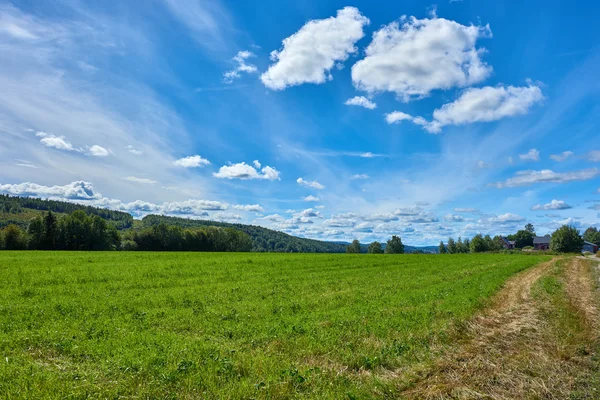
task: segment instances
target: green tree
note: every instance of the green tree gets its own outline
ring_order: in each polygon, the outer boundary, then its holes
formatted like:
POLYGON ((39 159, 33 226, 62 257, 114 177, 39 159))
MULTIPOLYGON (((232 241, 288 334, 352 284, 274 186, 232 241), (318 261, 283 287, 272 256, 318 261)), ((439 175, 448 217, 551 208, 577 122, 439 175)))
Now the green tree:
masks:
POLYGON ((533 225, 534 224, 529 223, 525 225, 524 230, 532 234, 533 235, 535 235, 535 229, 533 225))
POLYGON ((444 245, 443 241, 440 241, 440 243, 438 247, 438 250, 439 254, 444 254, 448 253, 448 250, 447 250, 445 245, 444 245))
POLYGON ((43 236, 41 242, 41 248, 45 250, 51 250, 55 249, 55 239, 57 235, 57 221, 55 216, 50 210, 44 218, 43 223, 43 236))
POLYGON ((25 232, 20 228, 16 225, 10 224, 2 230, 2 234, 0 236, 0 248, 7 250, 25 250, 27 247, 27 238, 25 232))
POLYGON ((373 254, 382 254, 383 252, 382 246, 380 245, 382 244, 377 241, 373 241, 368 247, 368 253, 373 254))
POLYGON ((463 253, 469 253, 470 251, 470 240, 467 238, 466 238, 463 243, 463 253))
POLYGON ((456 254, 458 251, 456 243, 454 239, 453 238, 449 238, 447 244, 447 249, 450 254, 456 254))
POLYGON ((29 242, 29 248, 33 250, 40 250, 42 247, 42 243, 44 235, 44 222, 41 216, 38 216, 30 221, 28 228, 29 242))
POLYGON ((352 243, 351 244, 347 246, 346 253, 351 253, 356 254, 360 253, 360 242, 357 240, 359 239, 354 239, 352 243))
POLYGON ((552 235, 550 243, 550 250, 563 253, 571 253, 580 252, 583 246, 583 239, 580 234, 578 230, 574 227, 568 225, 564 225, 556 230, 552 235))
POLYGON ((533 241, 535 234, 526 229, 522 230, 519 230, 516 234, 512 235, 509 236, 509 239, 515 241, 515 247, 518 248, 522 248, 528 246, 533 246, 533 241))
POLYGON ((404 246, 402 242, 400 237, 393 235, 391 239, 387 241, 385 252, 387 254, 403 254, 404 252, 404 246))
POLYGON ((584 240, 597 245, 600 246, 600 233, 596 227, 590 227, 584 232, 583 237, 584 240))
POLYGON ((504 248, 504 245, 505 243, 502 237, 503 236, 497 235, 493 237, 493 246, 492 250, 497 251, 498 251, 504 248))
POLYGON ((470 252, 473 253, 479 253, 487 251, 485 240, 481 234, 476 234, 470 242, 470 252))

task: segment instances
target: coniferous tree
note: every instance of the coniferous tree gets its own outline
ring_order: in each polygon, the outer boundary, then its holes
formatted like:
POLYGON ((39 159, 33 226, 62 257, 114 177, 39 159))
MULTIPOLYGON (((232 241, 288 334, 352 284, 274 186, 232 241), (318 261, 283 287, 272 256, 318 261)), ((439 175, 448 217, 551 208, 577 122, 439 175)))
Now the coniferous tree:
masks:
POLYGON ((438 247, 438 250, 439 254, 444 254, 448 253, 448 250, 447 250, 445 245, 444 245, 443 241, 440 241, 440 243, 438 247))
POLYGON ((450 254, 456 254, 458 251, 456 243, 454 239, 453 238, 449 238, 447 244, 447 249, 450 254))

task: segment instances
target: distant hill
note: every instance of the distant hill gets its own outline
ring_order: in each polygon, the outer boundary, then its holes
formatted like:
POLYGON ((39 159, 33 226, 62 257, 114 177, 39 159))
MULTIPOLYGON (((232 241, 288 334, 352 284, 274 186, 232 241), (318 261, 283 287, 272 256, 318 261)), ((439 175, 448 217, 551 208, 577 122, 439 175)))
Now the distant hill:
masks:
MULTIPOLYGON (((154 226, 161 223, 186 228, 214 226, 233 228, 244 232, 251 236, 253 245, 252 251, 261 252, 299 252, 322 253, 345 253, 348 242, 331 242, 297 237, 278 231, 266 228, 260 226, 183 218, 158 215, 149 215, 140 220, 135 220, 129 213, 88 206, 61 201, 3 195, 0 195, 0 228, 14 224, 26 229, 32 219, 43 213, 50 211, 57 214, 69 214, 79 209, 90 215, 97 215, 112 223, 116 228, 122 231, 141 229, 154 226)), ((405 250, 408 254, 419 250, 430 254, 438 251, 436 246, 417 247, 405 245, 405 250)), ((368 244, 361 244, 361 251, 366 253, 368 244)))
POLYGON ((59 214, 69 214, 77 210, 81 210, 85 212, 89 215, 97 215, 113 223, 117 229, 124 230, 133 226, 133 218, 129 213, 88 206, 67 202, 34 198, 0 195, 0 228, 12 224, 18 225, 23 228, 27 228, 30 220, 43 212, 50 211, 59 214))
MULTIPOLYGON (((429 253, 433 253, 438 254, 438 246, 416 246, 404 245, 405 253, 413 253, 418 252, 429 253)), ((361 253, 367 253, 367 250, 370 243, 361 243, 361 253)), ((350 244, 349 242, 340 241, 335 243, 343 245, 344 247, 350 244)), ((383 250, 386 246, 386 242, 381 243, 383 250)))
POLYGON ((241 224, 228 223, 206 220, 195 220, 183 218, 157 215, 148 215, 142 219, 141 228, 153 226, 161 223, 178 226, 186 228, 212 226, 219 227, 227 227, 237 229, 246 233, 252 237, 253 245, 252 251, 263 252, 273 251, 280 252, 300 252, 323 253, 344 253, 346 250, 346 245, 330 242, 296 237, 285 233, 258 226, 241 224))

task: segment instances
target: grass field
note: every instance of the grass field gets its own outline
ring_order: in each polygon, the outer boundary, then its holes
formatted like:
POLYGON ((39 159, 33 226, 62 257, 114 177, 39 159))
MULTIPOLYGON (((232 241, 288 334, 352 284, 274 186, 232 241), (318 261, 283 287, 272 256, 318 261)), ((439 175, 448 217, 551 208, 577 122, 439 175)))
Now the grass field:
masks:
POLYGON ((428 362, 436 351, 450 344, 450 333, 477 310, 511 275, 550 258, 543 256, 491 255, 345 255, 173 253, 0 252, 0 398, 205 398, 358 398, 393 397, 402 386, 402 374, 428 362))

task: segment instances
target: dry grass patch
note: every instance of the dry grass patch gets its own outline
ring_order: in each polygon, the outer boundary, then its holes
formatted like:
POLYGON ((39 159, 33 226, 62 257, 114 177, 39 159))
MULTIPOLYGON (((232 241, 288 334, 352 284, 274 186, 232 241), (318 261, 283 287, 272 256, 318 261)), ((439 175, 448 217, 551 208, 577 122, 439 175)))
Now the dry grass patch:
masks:
POLYGON ((492 306, 467 326, 467 340, 444 356, 417 385, 404 393, 408 398, 423 399, 533 399, 598 398, 600 387, 587 378, 598 371, 600 364, 594 357, 594 349, 598 349, 597 336, 597 300, 594 290, 594 281, 589 266, 582 260, 572 259, 567 262, 563 260, 555 260, 525 272, 508 281, 505 287, 494 299, 492 306))

